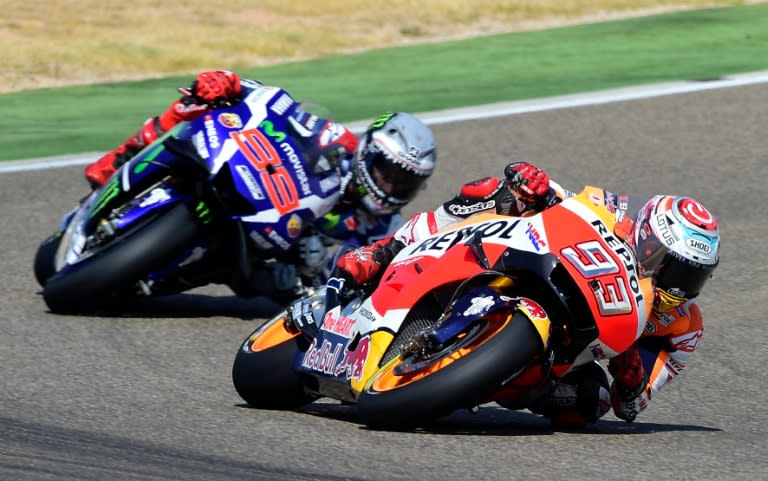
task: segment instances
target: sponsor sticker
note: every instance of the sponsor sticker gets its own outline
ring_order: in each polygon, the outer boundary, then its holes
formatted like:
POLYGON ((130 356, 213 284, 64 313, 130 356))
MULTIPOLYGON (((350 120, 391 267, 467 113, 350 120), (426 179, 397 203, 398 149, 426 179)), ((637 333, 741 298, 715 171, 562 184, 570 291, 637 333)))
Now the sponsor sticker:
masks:
POLYGON ((287 221, 287 232, 290 237, 294 238, 298 236, 301 232, 302 226, 302 219, 298 215, 294 213, 289 218, 287 221))
POLYGON ((239 129, 243 127, 242 121, 239 115, 234 113, 219 113, 218 120, 220 124, 227 128, 234 129, 239 129))

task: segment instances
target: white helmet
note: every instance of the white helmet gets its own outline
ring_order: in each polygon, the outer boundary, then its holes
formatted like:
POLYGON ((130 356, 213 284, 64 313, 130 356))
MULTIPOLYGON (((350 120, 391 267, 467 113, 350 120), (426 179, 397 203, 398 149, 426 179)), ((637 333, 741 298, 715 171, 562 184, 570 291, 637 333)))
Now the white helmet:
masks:
POLYGON ((719 252, 720 238, 717 220, 701 203, 689 197, 658 195, 649 200, 640 210, 636 217, 628 239, 635 251, 642 275, 653 277, 656 289, 661 291, 662 303, 667 309, 688 299, 696 297, 712 274, 719 262, 719 252))

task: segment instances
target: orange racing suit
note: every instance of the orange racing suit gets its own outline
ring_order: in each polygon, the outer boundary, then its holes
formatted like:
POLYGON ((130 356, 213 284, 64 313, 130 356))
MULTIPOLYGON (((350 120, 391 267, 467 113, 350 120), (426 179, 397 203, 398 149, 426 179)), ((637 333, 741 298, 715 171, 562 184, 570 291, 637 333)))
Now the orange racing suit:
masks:
MULTIPOLYGON (((663 386, 679 375, 686 366, 702 335, 703 327, 701 311, 692 299, 666 312, 652 309, 644 331, 634 346, 640 353, 647 381, 644 389, 633 400, 623 401, 615 393, 612 398, 605 371, 594 366, 584 370, 584 375, 592 378, 588 384, 593 393, 577 386, 585 380, 578 375, 565 377, 556 389, 540 405, 528 407, 533 411, 544 415, 556 423, 583 424, 594 422, 605 414, 612 406, 616 416, 631 423, 663 386)), ((442 228, 482 212, 498 212, 499 193, 504 181, 490 176, 464 185, 459 194, 433 211, 418 213, 393 234, 393 239, 405 245, 411 244, 435 233, 442 228)), ((616 218, 615 234, 624 240, 634 216, 647 199, 614 194, 596 187, 586 187, 585 191, 593 202, 604 205, 616 218)), ((537 210, 519 201, 505 210, 512 215, 523 216, 535 214, 537 210)), ((551 180, 550 187, 559 200, 575 195, 551 180)))

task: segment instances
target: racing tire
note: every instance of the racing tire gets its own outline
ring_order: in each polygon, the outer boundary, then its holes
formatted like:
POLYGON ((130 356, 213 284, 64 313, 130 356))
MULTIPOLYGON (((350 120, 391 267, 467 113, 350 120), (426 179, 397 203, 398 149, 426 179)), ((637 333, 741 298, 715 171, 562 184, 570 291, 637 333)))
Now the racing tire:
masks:
POLYGON ((177 204, 134 230, 122 234, 100 249, 90 257, 66 267, 49 278, 43 288, 43 297, 50 310, 57 313, 69 313, 100 305, 113 293, 126 288, 149 272, 161 266, 179 255, 204 233, 189 209, 185 204, 177 204))
POLYGON ((34 271, 35 277, 40 286, 43 287, 49 278, 55 274, 55 265, 54 265, 56 253, 62 241, 62 232, 57 232, 50 236, 41 243, 36 253, 34 261, 34 271))
POLYGON ((447 349, 440 361, 426 368, 411 374, 397 375, 394 370, 407 361, 398 356, 380 368, 372 377, 358 398, 358 411, 361 421, 369 427, 377 429, 397 429, 410 428, 429 423, 458 409, 478 406, 501 388, 502 384, 524 370, 534 358, 544 351, 543 342, 535 327, 521 312, 505 313, 503 324, 489 319, 484 325, 485 332, 475 336, 476 340, 447 349))
POLYGON ((235 357, 232 370, 232 378, 235 389, 240 397, 249 405, 256 408, 267 409, 295 410, 315 400, 318 397, 305 391, 305 376, 293 369, 292 366, 298 353, 306 350, 308 342, 300 334, 289 331, 283 323, 285 312, 266 323, 245 340, 235 357))

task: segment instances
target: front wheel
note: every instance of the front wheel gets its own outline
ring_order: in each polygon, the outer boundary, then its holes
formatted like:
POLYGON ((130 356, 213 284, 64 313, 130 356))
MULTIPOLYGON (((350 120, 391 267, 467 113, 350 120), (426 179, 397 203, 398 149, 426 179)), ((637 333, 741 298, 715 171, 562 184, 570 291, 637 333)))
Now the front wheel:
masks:
POLYGON ((34 261, 34 272, 36 279, 41 287, 44 286, 48 279, 56 273, 55 266, 55 257, 62 240, 62 232, 56 232, 41 243, 36 253, 34 261))
POLYGON ((97 303, 114 292, 125 289, 148 273, 180 255, 196 240, 204 234, 187 205, 177 204, 134 230, 120 235, 91 256, 64 268, 46 280, 43 290, 44 300, 52 312, 72 312, 97 303))
POLYGON ((361 420, 370 427, 389 428, 409 427, 432 421, 460 408, 469 408, 479 405, 500 389, 503 383, 522 371, 538 355, 544 351, 543 343, 537 330, 521 312, 495 312, 479 322, 473 330, 458 338, 452 346, 447 346, 435 353, 433 359, 421 357, 417 361, 410 356, 400 356, 387 363, 376 373, 358 398, 358 410, 361 420))

